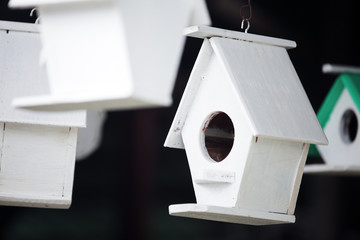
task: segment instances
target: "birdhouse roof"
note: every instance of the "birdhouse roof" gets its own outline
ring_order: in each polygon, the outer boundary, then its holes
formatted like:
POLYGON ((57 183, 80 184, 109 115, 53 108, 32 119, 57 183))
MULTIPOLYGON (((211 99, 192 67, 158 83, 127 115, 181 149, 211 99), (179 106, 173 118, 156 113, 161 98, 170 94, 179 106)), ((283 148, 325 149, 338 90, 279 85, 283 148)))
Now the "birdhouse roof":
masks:
POLYGON ((358 110, 360 111, 360 74, 348 73, 342 73, 336 80, 334 84, 327 95, 317 114, 319 121, 322 127, 325 127, 336 104, 341 95, 342 91, 346 88, 353 100, 358 110))
POLYGON ((210 35, 209 44, 205 42, 195 65, 168 136, 164 146, 184 148, 180 133, 192 102, 200 85, 202 69, 206 69, 206 64, 209 58, 213 55, 219 59, 226 74, 230 79, 248 116, 250 125, 254 136, 258 136, 319 144, 327 144, 327 139, 319 123, 290 59, 285 48, 296 47, 295 43, 291 41, 267 37, 209 28, 192 28, 194 32, 187 30, 193 36, 208 38, 210 35), (207 49, 203 48, 208 45, 207 49))
POLYGON ((45 69, 39 65, 40 54, 41 46, 39 33, 37 25, 28 23, 20 23, 4 21, 0 21, 0 77, 0 122, 5 122, 31 124, 59 126, 74 127, 86 127, 86 111, 50 112, 31 111, 14 108, 11 103, 15 97, 23 96, 34 93, 46 93, 50 90, 47 81, 45 69))

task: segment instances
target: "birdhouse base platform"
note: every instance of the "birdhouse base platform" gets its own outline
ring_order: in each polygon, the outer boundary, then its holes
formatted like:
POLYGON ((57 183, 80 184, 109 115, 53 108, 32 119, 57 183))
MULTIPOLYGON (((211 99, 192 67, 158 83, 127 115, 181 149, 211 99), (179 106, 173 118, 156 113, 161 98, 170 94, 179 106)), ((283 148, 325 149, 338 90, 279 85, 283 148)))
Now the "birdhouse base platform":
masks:
POLYGON ((233 223, 253 225, 269 225, 278 224, 295 223, 295 215, 290 215, 277 213, 265 212, 244 209, 221 207, 215 206, 211 206, 196 204, 178 204, 176 205, 169 205, 169 211, 170 215, 208 220, 224 222, 233 223))
POLYGON ((107 109, 105 110, 120 109, 126 109, 143 108, 161 106, 169 106, 171 102, 166 103, 152 102, 145 99, 135 97, 113 96, 109 96, 105 97, 101 96, 90 96, 86 95, 82 96, 81 95, 67 96, 42 95, 38 96, 17 98, 12 103, 14 107, 32 110, 43 111, 67 111, 83 109, 96 110, 100 110, 107 109))
POLYGON ((305 174, 314 174, 333 175, 342 175, 347 176, 352 175, 357 176, 355 175, 360 175, 360 166, 348 165, 338 165, 318 164, 310 164, 305 166, 304 171, 305 174))

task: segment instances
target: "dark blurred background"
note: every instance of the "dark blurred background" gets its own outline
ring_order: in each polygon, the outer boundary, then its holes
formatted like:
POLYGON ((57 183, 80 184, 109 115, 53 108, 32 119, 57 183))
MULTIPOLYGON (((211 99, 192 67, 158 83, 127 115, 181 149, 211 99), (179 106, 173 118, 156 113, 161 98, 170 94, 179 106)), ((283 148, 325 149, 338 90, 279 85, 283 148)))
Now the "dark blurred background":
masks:
MULTIPOLYGON (((68 210, 57 210, 10 207, 0 207, 0 240, 35 239, 131 239, 135 240, 156 239, 207 239, 278 239, 343 239, 347 240, 360 239, 360 196, 357 191, 360 186, 360 178, 354 177, 304 175, 297 203, 296 224, 258 227, 168 216, 168 205, 176 203, 194 203, 195 199, 185 151, 181 150, 164 148, 163 144, 185 87, 193 65, 203 40, 188 38, 184 50, 173 95, 174 105, 170 108, 130 111, 110 111, 104 127, 102 146, 87 159, 76 164, 72 207, 68 210)), ((319 108, 336 76, 321 74, 322 63, 334 63, 360 66, 360 40, 358 32, 360 28, 358 1, 350 0, 284 1, 252 0, 253 15, 249 32, 264 35, 289 39, 297 42, 298 48, 289 51, 290 56, 312 104, 315 110, 319 108)), ((240 30, 240 8, 247 0, 207 0, 210 15, 214 26, 234 30, 240 30)), ((8 10, 6 0, 0 0, 0 20, 34 22, 35 18, 29 16, 30 10, 8 10)), ((315 162, 320 160, 309 158, 307 162, 315 162)))

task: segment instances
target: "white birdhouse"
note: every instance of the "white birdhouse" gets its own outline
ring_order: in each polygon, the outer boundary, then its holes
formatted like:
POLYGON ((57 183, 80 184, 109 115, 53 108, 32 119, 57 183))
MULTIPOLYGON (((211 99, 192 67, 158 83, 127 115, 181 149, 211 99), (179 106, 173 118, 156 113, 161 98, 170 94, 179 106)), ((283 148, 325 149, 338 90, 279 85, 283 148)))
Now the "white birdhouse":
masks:
POLYGON ((0 205, 59 208, 69 208, 71 201, 78 127, 84 127, 86 118, 85 111, 61 112, 36 112, 11 108, 11 101, 14 97, 32 94, 41 94, 49 91, 44 69, 39 67, 40 50, 41 46, 39 33, 36 25, 32 24, 0 21, 0 143, 0 205))
POLYGON ((205 39, 199 54, 164 146, 175 148, 185 148, 190 167, 197 204, 170 205, 169 210, 172 215, 256 225, 291 223, 295 221, 294 212, 304 166, 310 143, 327 144, 327 141, 286 50, 296 46, 295 42, 279 39, 208 27, 194 27, 186 29, 187 35, 205 39))
POLYGON ((44 53, 44 57, 48 70, 51 94, 16 99, 13 104, 18 107, 41 110, 105 109, 122 109, 146 107, 169 106, 172 102, 172 92, 185 39, 182 33, 184 27, 190 24, 206 24, 210 22, 204 0, 86 0, 11 0, 9 4, 13 7, 23 7, 36 6, 41 16, 41 35, 44 53))
POLYGON ((102 111, 87 111, 86 120, 87 118, 86 128, 80 128, 78 134, 78 143, 76 151, 76 160, 79 161, 89 157, 92 153, 98 149, 101 143, 102 137, 102 133, 104 122, 105 122, 107 113, 102 111))
POLYGON ((360 114, 360 68, 348 66, 326 64, 323 67, 323 72, 326 73, 340 74, 333 85, 318 112, 317 116, 329 140, 329 146, 317 146, 312 148, 311 155, 315 155, 320 153, 319 157, 323 158, 324 164, 312 164, 306 165, 304 172, 309 173, 356 175, 360 175, 360 164, 359 160, 360 152, 359 124, 360 114))

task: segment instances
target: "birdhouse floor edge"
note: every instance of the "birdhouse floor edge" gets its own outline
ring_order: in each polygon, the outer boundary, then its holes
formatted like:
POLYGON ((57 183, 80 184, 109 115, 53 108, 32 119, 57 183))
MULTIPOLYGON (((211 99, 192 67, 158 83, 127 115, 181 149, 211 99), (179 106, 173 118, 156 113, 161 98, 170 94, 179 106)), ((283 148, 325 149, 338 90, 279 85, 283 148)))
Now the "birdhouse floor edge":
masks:
POLYGON ((290 215, 277 213, 265 212, 260 211, 243 209, 223 207, 203 205, 199 204, 178 204, 174 205, 169 205, 169 214, 173 216, 177 216, 193 218, 201 219, 224 222, 233 223, 253 225, 267 225, 280 224, 295 223, 295 215, 290 215))
POLYGON ((332 175, 340 175, 347 176, 351 175, 356 176, 360 175, 360 166, 350 165, 340 165, 320 164, 310 164, 305 166, 304 170, 304 174, 320 174, 327 175, 325 174, 332 175))

